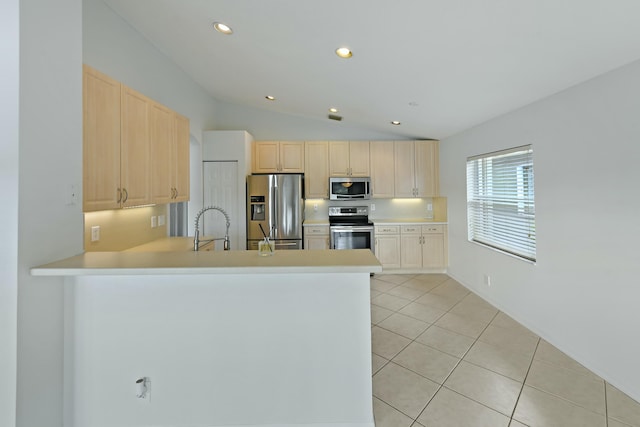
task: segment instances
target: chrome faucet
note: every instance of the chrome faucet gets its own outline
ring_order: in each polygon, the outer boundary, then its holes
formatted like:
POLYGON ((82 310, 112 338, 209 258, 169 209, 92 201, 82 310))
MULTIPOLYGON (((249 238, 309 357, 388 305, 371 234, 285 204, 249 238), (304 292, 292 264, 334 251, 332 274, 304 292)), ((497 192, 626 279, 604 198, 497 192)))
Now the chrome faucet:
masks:
POLYGON ((196 217, 195 222, 194 250, 194 251, 198 251, 201 242, 204 243, 217 240, 224 240, 223 247, 225 251, 230 249, 229 232, 230 222, 229 217, 225 210, 219 207, 215 206, 208 206, 200 210, 196 217), (220 212, 224 215, 226 222, 226 232, 224 238, 219 238, 207 239, 200 242, 199 235, 199 221, 201 216, 208 210, 216 210, 220 212))

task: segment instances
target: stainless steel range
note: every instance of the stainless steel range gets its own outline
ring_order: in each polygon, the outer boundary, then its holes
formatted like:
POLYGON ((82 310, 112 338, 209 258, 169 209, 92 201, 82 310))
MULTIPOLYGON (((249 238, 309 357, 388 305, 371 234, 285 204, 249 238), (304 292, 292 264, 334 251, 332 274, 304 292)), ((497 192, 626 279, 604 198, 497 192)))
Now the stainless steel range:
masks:
POLYGON ((368 206, 329 206, 329 212, 330 234, 330 249, 369 249, 375 253, 374 246, 374 224, 368 220, 368 206))

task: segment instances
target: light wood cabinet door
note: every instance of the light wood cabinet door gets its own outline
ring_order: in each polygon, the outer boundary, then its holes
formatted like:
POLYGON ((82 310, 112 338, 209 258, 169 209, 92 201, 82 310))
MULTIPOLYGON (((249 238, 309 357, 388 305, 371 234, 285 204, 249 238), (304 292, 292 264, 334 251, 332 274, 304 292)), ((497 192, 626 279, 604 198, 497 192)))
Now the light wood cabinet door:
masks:
POLYGON ((439 141, 414 141, 415 151, 415 185, 417 197, 435 197, 439 195, 439 141))
POLYGON ((370 152, 369 141, 351 141, 349 144, 349 158, 350 176, 359 177, 366 177, 370 176, 370 152))
POLYGON ((304 142, 285 141, 287 142, 280 142, 279 151, 279 162, 280 166, 279 171, 283 173, 304 173, 305 160, 304 153, 304 142))
POLYGON ((328 142, 324 141, 315 141, 305 143, 305 198, 315 198, 328 199, 329 163, 329 155, 328 142))
POLYGON ((397 141, 393 143, 394 147, 394 173, 395 181, 394 183, 395 189, 394 193, 396 197, 414 197, 415 193, 415 173, 414 150, 414 144, 410 141, 397 141))
POLYGON ((395 189, 394 164, 394 143, 383 141, 372 141, 370 144, 370 168, 372 187, 372 198, 393 198, 395 189))
POLYGON ((447 225, 422 225, 423 247, 423 258, 422 262, 423 268, 444 268, 448 265, 447 225))
POLYGON ((401 268, 421 268, 423 263, 422 236, 420 226, 403 226, 401 233, 401 268))
POLYGON ((349 159, 349 141, 329 141, 329 156, 330 176, 349 176, 349 170, 350 166, 349 159))
POLYGON ((253 147, 253 173, 304 173, 304 143, 295 141, 286 141, 282 142, 274 141, 255 141, 253 147))
POLYGON ((121 104, 121 174, 120 178, 121 190, 123 195, 121 203, 123 207, 151 204, 151 185, 150 180, 151 174, 149 124, 150 105, 152 101, 134 90, 122 85, 121 104))
POLYGON ((273 173, 278 172, 279 158, 279 143, 275 141, 259 141, 254 143, 253 158, 253 173, 273 173))
POLYGON ((173 198, 173 187, 174 151, 174 113, 165 107, 153 102, 150 106, 150 135, 151 169, 152 197, 153 203, 160 204, 166 204, 171 202, 173 198))
POLYGON ((329 152, 330 176, 342 176, 367 177, 370 175, 369 162, 369 141, 329 141, 329 152))
POLYGON ((181 202, 190 200, 190 124, 189 119, 178 114, 174 114, 175 121, 174 130, 175 128, 173 174, 173 202, 181 202))
POLYGON ((120 130, 121 116, 120 112, 121 92, 121 87, 120 83, 86 65, 83 68, 83 211, 87 212, 120 208, 120 130))
POLYGON ((384 268, 400 268, 401 265, 400 260, 400 235, 390 235, 380 234, 375 236, 376 244, 376 256, 384 268))
POLYGON ((325 226, 304 226, 305 241, 304 248, 310 250, 318 250, 329 249, 329 225, 325 226))
POLYGON ((439 195, 439 142, 434 140, 427 141, 398 141, 394 142, 395 188, 395 197, 435 197, 439 195))

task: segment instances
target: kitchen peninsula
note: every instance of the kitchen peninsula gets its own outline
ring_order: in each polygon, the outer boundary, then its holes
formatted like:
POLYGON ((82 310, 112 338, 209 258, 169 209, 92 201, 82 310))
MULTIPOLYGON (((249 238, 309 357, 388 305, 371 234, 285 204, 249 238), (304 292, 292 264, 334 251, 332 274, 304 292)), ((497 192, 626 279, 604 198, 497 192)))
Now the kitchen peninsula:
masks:
POLYGON ((383 270, 370 250, 328 251, 277 251, 273 256, 259 257, 255 251, 177 252, 105 252, 87 253, 32 269, 33 276, 66 276, 65 329, 66 391, 71 402, 68 412, 73 425, 221 425, 294 425, 374 427, 371 396, 371 348, 369 294, 369 274, 383 270), (148 399, 137 398, 134 383, 143 376, 151 381, 148 399))

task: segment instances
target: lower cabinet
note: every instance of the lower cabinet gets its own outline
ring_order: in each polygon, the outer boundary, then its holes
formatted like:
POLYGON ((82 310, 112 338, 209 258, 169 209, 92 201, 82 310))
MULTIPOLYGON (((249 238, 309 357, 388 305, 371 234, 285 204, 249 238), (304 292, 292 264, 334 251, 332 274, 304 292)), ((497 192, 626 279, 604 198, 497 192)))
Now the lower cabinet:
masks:
POLYGON ((400 257, 400 241, 399 226, 395 225, 391 225, 387 226, 375 226, 375 253, 383 268, 401 268, 400 257))
POLYGON ((447 252, 446 225, 436 224, 438 225, 403 225, 401 228, 401 268, 412 268, 416 269, 425 268, 445 268, 448 260, 447 252))
POLYGON ((326 226, 304 226, 304 249, 312 250, 316 250, 329 249, 329 229, 328 225, 326 226))

